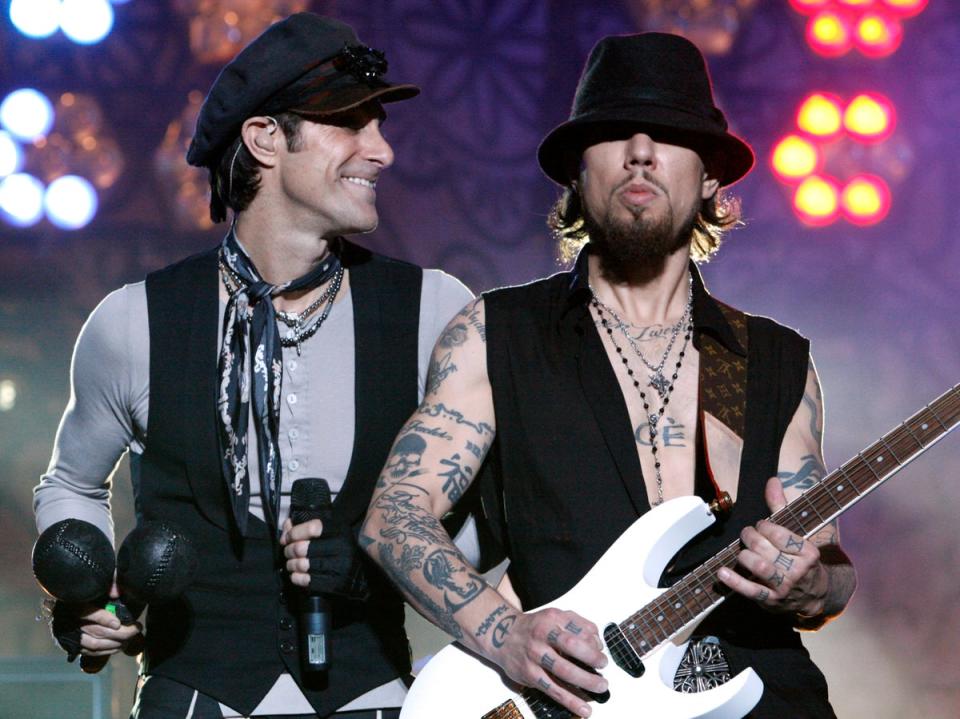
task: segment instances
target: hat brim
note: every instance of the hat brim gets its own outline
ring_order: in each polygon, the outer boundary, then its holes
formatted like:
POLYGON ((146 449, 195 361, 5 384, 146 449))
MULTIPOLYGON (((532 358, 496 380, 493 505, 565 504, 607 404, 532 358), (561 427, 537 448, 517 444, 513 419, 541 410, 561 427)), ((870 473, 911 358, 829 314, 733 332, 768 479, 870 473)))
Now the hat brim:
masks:
POLYGON ((722 187, 732 184, 746 175, 756 162, 754 154, 748 143, 728 132, 722 132, 694 115, 680 116, 674 108, 647 107, 640 112, 620 113, 616 112, 596 113, 571 120, 556 127, 549 133, 538 148, 538 161, 545 174, 556 183, 567 187, 579 172, 580 159, 586 147, 600 142, 626 138, 638 132, 647 132, 656 141, 679 145, 695 150, 702 158, 710 175, 719 181, 722 187))
POLYGON ((368 101, 377 100, 382 103, 396 102, 410 99, 420 94, 420 88, 411 84, 399 84, 376 87, 356 85, 326 93, 321 92, 311 96, 304 102, 289 108, 290 112, 311 116, 320 116, 333 114, 352 109, 368 101))

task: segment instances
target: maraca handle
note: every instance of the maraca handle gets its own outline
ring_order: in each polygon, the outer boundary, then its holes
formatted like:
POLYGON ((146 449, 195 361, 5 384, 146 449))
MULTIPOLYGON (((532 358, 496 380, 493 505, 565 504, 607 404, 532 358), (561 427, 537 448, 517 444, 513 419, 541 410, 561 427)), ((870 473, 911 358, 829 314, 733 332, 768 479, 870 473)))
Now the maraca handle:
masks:
MULTIPOLYGON (((111 600, 104 608, 116 615, 123 625, 128 626, 136 623, 136 617, 121 600, 111 600)), ((111 655, 97 656, 81 655, 80 663, 80 667, 83 672, 89 674, 95 674, 102 670, 109 660, 111 655)))

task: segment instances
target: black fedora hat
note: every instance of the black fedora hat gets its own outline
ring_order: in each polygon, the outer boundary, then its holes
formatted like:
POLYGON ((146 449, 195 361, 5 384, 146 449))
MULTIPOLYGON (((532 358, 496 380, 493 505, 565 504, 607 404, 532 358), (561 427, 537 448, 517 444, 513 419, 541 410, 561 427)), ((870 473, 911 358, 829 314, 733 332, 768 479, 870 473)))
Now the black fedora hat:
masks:
POLYGON ((187 160, 190 165, 212 167, 218 162, 222 153, 237 137, 244 121, 250 117, 288 111, 310 116, 322 116, 350 109, 372 99, 387 102, 407 99, 419 94, 419 88, 409 84, 389 84, 382 77, 388 67, 383 53, 361 44, 353 28, 343 22, 311 13, 304 12, 292 15, 268 28, 243 49, 221 72, 212 86, 200 110, 196 130, 187 154, 187 160))
POLYGON ((725 186, 743 177, 754 165, 754 153, 744 141, 728 132, 726 119, 714 102, 710 79, 704 58, 693 43, 678 35, 651 32, 631 35, 606 37, 597 43, 591 52, 579 82, 569 120, 550 132, 538 148, 538 160, 544 172, 558 184, 567 185, 576 176, 583 149, 592 144, 645 131, 656 140, 689 147, 699 153, 713 176, 725 186))

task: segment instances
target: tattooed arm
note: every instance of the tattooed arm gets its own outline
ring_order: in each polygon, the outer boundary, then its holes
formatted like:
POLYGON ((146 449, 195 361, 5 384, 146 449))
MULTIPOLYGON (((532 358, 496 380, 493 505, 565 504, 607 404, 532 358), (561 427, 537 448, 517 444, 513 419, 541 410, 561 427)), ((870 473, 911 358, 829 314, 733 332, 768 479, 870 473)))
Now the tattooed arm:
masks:
MULTIPOLYGON (((807 539, 790 533, 785 527, 764 521, 743 530, 741 539, 745 547, 739 558, 740 565, 752 575, 749 579, 728 571, 721 571, 721 580, 736 591, 749 597, 771 611, 794 613, 797 618, 797 626, 804 629, 817 629, 844 610, 856 587, 856 573, 849 559, 839 545, 839 528, 835 520, 807 539)), ((823 406, 819 380, 811 358, 804 394, 787 430, 780 449, 777 475, 768 482, 764 496, 772 513, 808 490, 826 474, 822 452, 823 406)))
POLYGON ((572 686, 603 692, 607 682, 574 662, 596 667, 606 664, 596 626, 574 613, 551 609, 525 614, 484 581, 453 544, 440 521, 471 485, 496 434, 493 401, 486 365, 486 337, 483 299, 468 304, 448 325, 438 339, 432 355, 424 401, 400 431, 378 481, 360 537, 361 545, 405 594, 410 603, 428 619, 470 649, 500 665, 518 683, 539 688, 574 713, 589 717, 589 707, 568 688, 572 686))

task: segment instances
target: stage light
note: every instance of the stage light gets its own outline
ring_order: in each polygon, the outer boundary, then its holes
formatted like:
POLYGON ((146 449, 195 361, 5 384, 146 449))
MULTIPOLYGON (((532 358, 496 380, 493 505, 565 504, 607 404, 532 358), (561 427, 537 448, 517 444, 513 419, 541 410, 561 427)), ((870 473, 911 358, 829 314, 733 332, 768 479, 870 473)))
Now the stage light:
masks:
POLYGON ((834 221, 839 213, 839 194, 837 183, 830 178, 814 175, 804 180, 797 188, 794 195, 794 207, 797 214, 804 223, 813 226, 824 226, 834 221))
POLYGON ((825 9, 810 18, 807 25, 807 40, 812 49, 819 54, 826 57, 838 57, 848 52, 853 46, 853 34, 850 21, 842 14, 831 9, 825 9))
POLYGON ((898 20, 879 13, 866 13, 859 19, 855 31, 855 43, 857 47, 865 56, 873 58, 885 57, 891 54, 900 46, 903 35, 902 26, 898 20))
POLYGON ((928 0, 882 0, 882 5, 898 16, 903 18, 915 16, 924 10, 928 4, 928 0))
POLYGON ((13 380, 8 379, 0 380, 0 411, 5 412, 10 411, 15 407, 17 395, 16 386, 13 380))
POLYGON ((842 113, 840 100, 834 96, 823 93, 812 93, 802 103, 797 114, 797 127, 818 138, 828 138, 837 134, 842 129, 842 113))
POLYGON ((81 44, 94 44, 104 39, 112 29, 114 18, 113 8, 107 0, 63 0, 61 12, 60 26, 65 35, 74 42, 81 44))
POLYGON ((89 181, 78 176, 68 175, 54 180, 47 189, 44 198, 44 204, 48 220, 57 227, 68 230, 80 229, 88 224, 96 214, 98 203, 96 190, 89 181))
POLYGON ((23 34, 29 37, 38 39, 50 37, 59 29, 61 0, 12 0, 9 10, 9 16, 14 26, 23 34))
POLYGON ((36 90, 28 88, 12 91, 0 104, 0 124, 15 138, 22 141, 30 142, 47 134, 54 121, 54 114, 52 105, 46 96, 36 90))
POLYGON ((847 220, 854 224, 864 226, 876 224, 886 217, 889 211, 891 203, 891 194, 889 188, 881 178, 871 175, 858 175, 849 181, 841 193, 840 202, 843 213, 847 220))
POLYGON ((896 118, 892 103, 881 95, 864 93, 856 96, 849 104, 844 113, 843 119, 844 125, 850 134, 863 142, 874 143, 882 141, 891 135, 896 123, 896 118))
POLYGON ((855 10, 859 10, 861 11, 869 8, 876 4, 876 0, 836 0, 837 5, 855 10))
POLYGON ((826 7, 831 4, 832 0, 790 0, 790 4, 794 9, 803 14, 811 14, 826 7))
POLYGON ((19 227, 29 227, 39 222, 43 215, 43 204, 44 188, 40 180, 28 174, 22 173, 15 173, 0 181, 0 214, 9 224, 19 227))
POLYGON ((0 178, 16 173, 21 169, 23 161, 23 153, 19 145, 7 131, 0 130, 0 178))
POLYGON ((781 180, 788 182, 799 179, 818 171, 822 161, 820 151, 808 140, 796 134, 788 136, 779 142, 772 153, 772 167, 781 180))

